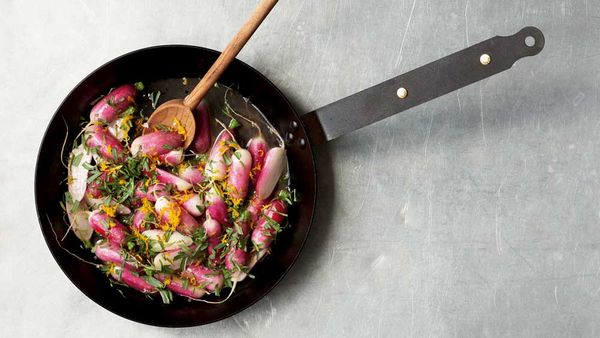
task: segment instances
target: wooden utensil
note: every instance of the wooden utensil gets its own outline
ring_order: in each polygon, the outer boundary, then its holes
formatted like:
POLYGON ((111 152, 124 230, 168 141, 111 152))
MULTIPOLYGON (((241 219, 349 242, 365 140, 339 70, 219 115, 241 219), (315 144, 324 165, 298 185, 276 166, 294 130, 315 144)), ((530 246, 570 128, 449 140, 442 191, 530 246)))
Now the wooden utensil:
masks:
POLYGON ((144 134, 148 132, 154 131, 156 126, 161 125, 172 127, 176 127, 178 121, 185 130, 184 148, 187 148, 193 140, 195 133, 195 122, 193 112, 192 112, 216 82, 225 70, 234 59, 269 13, 279 0, 261 0, 250 17, 227 46, 191 93, 182 100, 178 99, 171 100, 164 103, 157 108, 150 117, 148 121, 148 127, 144 130, 144 134))

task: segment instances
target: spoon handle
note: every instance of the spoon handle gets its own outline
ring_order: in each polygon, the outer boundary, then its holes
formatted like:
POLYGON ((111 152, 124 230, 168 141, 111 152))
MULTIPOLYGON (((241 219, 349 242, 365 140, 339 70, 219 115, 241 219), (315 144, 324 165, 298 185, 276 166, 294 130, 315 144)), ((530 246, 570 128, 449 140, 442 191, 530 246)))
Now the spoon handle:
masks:
POLYGON ((261 0, 250 17, 223 51, 215 62, 188 96, 186 96, 183 103, 190 109, 194 109, 213 86, 218 79, 244 46, 278 1, 279 0, 261 0))

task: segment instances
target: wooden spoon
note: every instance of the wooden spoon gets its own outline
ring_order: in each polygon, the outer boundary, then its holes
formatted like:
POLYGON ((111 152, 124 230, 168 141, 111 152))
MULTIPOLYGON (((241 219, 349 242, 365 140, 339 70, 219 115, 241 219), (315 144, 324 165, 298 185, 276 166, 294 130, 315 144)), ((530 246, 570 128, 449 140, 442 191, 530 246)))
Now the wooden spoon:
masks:
POLYGON ((154 131, 156 126, 161 125, 169 127, 176 127, 176 119, 185 130, 184 148, 187 148, 193 140, 195 133, 195 122, 193 112, 195 108, 214 85, 223 72, 234 59, 272 9, 279 0, 261 0, 250 17, 227 46, 191 93, 182 100, 178 99, 171 100, 162 104, 153 112, 148 121, 148 126, 143 132, 143 134, 154 131))

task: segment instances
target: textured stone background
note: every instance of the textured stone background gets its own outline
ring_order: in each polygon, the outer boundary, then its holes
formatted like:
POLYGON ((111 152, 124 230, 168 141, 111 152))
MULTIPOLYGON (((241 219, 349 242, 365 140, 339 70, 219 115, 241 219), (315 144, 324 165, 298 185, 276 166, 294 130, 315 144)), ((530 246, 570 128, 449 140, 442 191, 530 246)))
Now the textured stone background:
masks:
POLYGON ((99 65, 125 52, 151 45, 181 43, 223 49, 257 1, 224 0, 182 1, 61 1, 4 0, 0 14, 0 118, 4 123, 0 161, 0 336, 232 336, 359 336, 470 336, 598 336, 600 317, 600 246, 599 111, 600 3, 592 1, 527 0, 523 1, 327 0, 281 1, 239 57, 265 74, 289 96, 300 112, 306 112, 495 35, 511 35, 527 24, 538 26, 546 35, 546 48, 539 56, 522 60, 509 71, 353 133, 319 148, 317 156, 320 177, 318 213, 308 243, 293 270, 269 296, 233 318, 199 328, 171 330, 141 325, 115 316, 91 302, 68 281, 51 257, 38 228, 33 201, 33 174, 37 149, 47 122, 70 88, 99 65))

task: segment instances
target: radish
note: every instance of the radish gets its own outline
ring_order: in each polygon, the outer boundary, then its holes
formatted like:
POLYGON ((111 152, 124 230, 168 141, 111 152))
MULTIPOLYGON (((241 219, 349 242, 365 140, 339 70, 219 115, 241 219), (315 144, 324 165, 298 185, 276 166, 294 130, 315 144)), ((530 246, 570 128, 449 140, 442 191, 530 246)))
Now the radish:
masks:
POLYGON ((183 139, 181 135, 176 132, 164 131, 160 130, 137 137, 131 144, 130 149, 132 155, 135 156, 138 154, 149 156, 156 156, 168 153, 173 149, 181 147, 183 143, 183 139))
POLYGON ((287 204, 281 200, 277 199, 270 203, 263 215, 259 217, 257 224, 252 233, 251 239, 255 247, 259 249, 265 249, 269 248, 277 233, 280 229, 279 226, 285 218, 285 214, 287 211, 287 204))
POLYGON ((207 217, 214 219, 223 225, 227 223, 227 207, 223 198, 212 185, 205 195, 205 201, 207 205, 206 213, 207 217))
POLYGON ((182 191, 188 190, 193 187, 191 184, 175 175, 168 172, 157 167, 156 171, 156 176, 157 180, 163 183, 174 185, 177 190, 182 191))
POLYGON ((94 248, 95 255, 101 260, 105 262, 110 262, 115 264, 119 266, 124 266, 128 269, 132 270, 136 270, 138 267, 138 263, 134 260, 130 258, 124 258, 120 247, 116 246, 104 241, 99 241, 94 248))
MULTIPOLYGON (((126 215, 131 213, 131 209, 130 209, 124 205, 116 202, 112 199, 111 198, 109 202, 108 200, 108 206, 112 208, 116 208, 116 212, 117 214, 126 215)), ((101 205, 106 205, 106 198, 92 198, 86 197, 85 200, 88 205, 92 208, 94 209, 98 209, 101 205)))
POLYGON ((264 166, 265 158, 267 153, 268 147, 266 140, 260 135, 251 139, 250 139, 247 145, 248 150, 252 156, 252 163, 251 176, 250 174, 252 184, 255 185, 258 177, 264 166))
POLYGON ((104 171, 97 179, 87 184, 86 193, 86 195, 93 199, 97 199, 101 197, 102 197, 103 194, 101 190, 102 184, 100 183, 106 180, 107 180, 108 176, 104 171))
POLYGON ((212 270, 202 265, 190 264, 182 274, 184 276, 191 279, 195 280, 195 284, 202 286, 209 292, 213 292, 222 288, 224 284, 224 278, 222 272, 217 270, 212 270))
POLYGON ((146 230, 141 234, 150 240, 150 245, 151 249, 155 252, 161 252, 165 250, 173 250, 178 249, 184 247, 188 247, 193 244, 192 238, 184 235, 176 231, 172 232, 167 238, 165 231, 155 229, 151 230, 146 230))
POLYGON ((183 149, 179 148, 181 149, 172 150, 167 153, 159 155, 159 160, 163 163, 173 166, 175 166, 179 164, 183 161, 183 149))
MULTIPOLYGON (((163 270, 163 267, 167 267, 172 270, 177 270, 181 267, 182 263, 182 256, 179 256, 183 249, 179 248, 178 249, 166 250, 156 255, 153 261, 153 265, 156 270, 161 271, 163 270)), ((189 248, 192 250, 194 248, 189 248)))
POLYGON ((240 271, 245 267, 248 262, 248 254, 243 250, 239 248, 235 248, 231 247, 229 251, 225 257, 225 267, 230 271, 240 271))
POLYGON ((94 105, 90 113, 90 122, 100 121, 109 123, 115 120, 119 113, 132 104, 133 104, 137 91, 136 86, 127 84, 116 88, 109 93, 94 105))
POLYGON ((176 228, 180 232, 187 235, 192 234, 199 225, 195 218, 191 215, 177 203, 168 199, 166 196, 158 198, 155 204, 155 210, 160 219, 163 223, 176 228))
POLYGON ((149 213, 142 208, 139 208, 135 210, 133 217, 131 226, 136 229, 140 232, 142 232, 147 229, 146 228, 147 226, 146 222, 146 218, 151 214, 149 213))
POLYGON ((241 215, 234 223, 234 229, 238 234, 242 236, 242 238, 246 236, 250 233, 251 226, 251 222, 252 222, 250 213, 248 211, 244 211, 241 215))
POLYGON ((193 216, 198 217, 202 215, 204 210, 204 205, 202 201, 202 200, 198 194, 194 194, 189 198, 180 204, 187 212, 193 216))
POLYGON ((281 147, 274 147, 267 152, 263 169, 258 176, 256 183, 256 191, 257 197, 264 200, 270 196, 284 170, 286 163, 286 156, 285 149, 281 147))
POLYGON ((259 217, 262 212, 262 209, 268 200, 260 199, 259 199, 257 194, 254 194, 248 205, 247 210, 250 213, 251 223, 255 223, 257 222, 259 217))
POLYGON ((232 161, 229 172, 227 185, 231 198, 237 200, 244 200, 247 195, 250 176, 250 172, 252 165, 252 157, 249 151, 244 149, 240 149, 235 151, 232 157, 232 161))
POLYGON ((177 226, 177 231, 178 231, 186 235, 192 235, 195 231, 200 225, 198 221, 184 209, 182 207, 181 217, 181 221, 178 227, 177 226))
POLYGON ((203 288, 196 286, 192 285, 192 283, 186 283, 183 279, 171 275, 157 274, 157 279, 164 283, 168 289, 182 296, 193 299, 197 299, 200 298, 206 294, 206 292, 203 288))
POLYGON ((137 186, 134 194, 138 199, 144 198, 149 201, 154 202, 160 197, 164 196, 168 196, 168 190, 165 184, 160 183, 154 184, 149 185, 144 193, 142 189, 142 183, 140 182, 137 186))
POLYGON ((88 219, 91 212, 84 210, 78 210, 71 214, 72 206, 70 203, 67 203, 66 208, 67 214, 70 224, 71 228, 75 234, 80 240, 85 241, 89 241, 93 234, 93 230, 90 225, 88 219))
POLYGON ((210 128, 210 115, 207 107, 204 101, 203 101, 198 104, 194 112, 196 119, 196 127, 197 125, 196 133, 197 133, 193 143, 193 149, 198 153, 205 153, 209 150, 210 146, 211 137, 210 128))
POLYGON ((68 182, 68 190, 73 200, 78 202, 82 200, 85 195, 88 175, 88 170, 85 166, 91 163, 92 156, 85 148, 82 143, 71 152, 68 175, 69 179, 68 182))
POLYGON ((101 157, 114 162, 120 162, 124 160, 124 148, 120 141, 112 135, 104 128, 98 125, 90 125, 87 130, 87 139, 86 143, 89 148, 97 149, 98 153, 101 157))
POLYGON ((129 126, 126 124, 128 120, 132 117, 127 117, 125 118, 119 118, 110 123, 107 128, 108 132, 121 142, 127 139, 128 137, 129 126))
POLYGON ((178 176, 183 179, 189 183, 193 185, 196 185, 204 181, 204 177, 202 169, 197 166, 187 166, 182 170, 180 171, 178 176))
POLYGON ((108 239, 109 242, 119 246, 123 244, 127 235, 127 228, 121 223, 117 220, 108 216, 103 212, 98 210, 94 210, 89 216, 88 221, 92 229, 102 236, 108 239))
POLYGON ((143 278, 136 273, 134 273, 127 268, 123 268, 119 266, 114 266, 111 272, 111 277, 117 281, 125 283, 126 285, 144 293, 148 293, 157 292, 156 288, 149 283, 143 278))
POLYGON ((208 255, 209 253, 208 261, 211 266, 219 266, 222 262, 221 253, 223 249, 224 248, 217 248, 221 243, 220 239, 216 237, 212 237, 214 238, 209 238, 208 242, 209 244, 207 249, 208 255))
POLYGON ((204 176, 212 180, 218 181, 225 179, 227 172, 227 165, 225 161, 224 155, 228 155, 229 151, 229 147, 226 143, 231 141, 232 137, 230 133, 227 129, 223 129, 219 134, 216 139, 211 149, 205 169, 204 176))
POLYGON ((222 230, 221 226, 219 222, 213 219, 209 218, 208 218, 203 222, 203 227, 206 233, 207 237, 212 238, 221 236, 222 232, 222 230))

